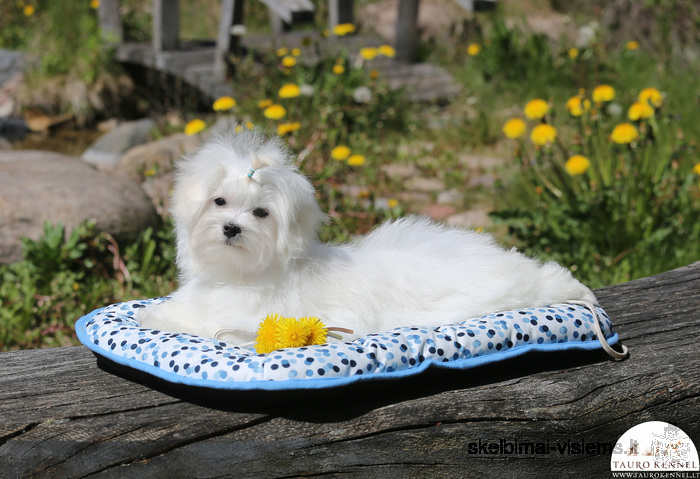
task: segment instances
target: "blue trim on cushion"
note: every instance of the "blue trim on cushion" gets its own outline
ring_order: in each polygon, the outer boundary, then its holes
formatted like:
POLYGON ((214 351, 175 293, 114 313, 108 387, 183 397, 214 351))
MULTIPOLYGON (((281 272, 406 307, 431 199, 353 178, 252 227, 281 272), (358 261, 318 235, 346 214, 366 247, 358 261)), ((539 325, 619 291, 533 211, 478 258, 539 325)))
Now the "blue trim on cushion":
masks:
MULTIPOLYGON (((435 328, 399 328, 384 333, 370 335, 352 342, 302 348, 291 348, 262 355, 215 340, 183 334, 167 333, 140 328, 135 318, 137 310, 164 299, 155 299, 120 303, 96 310, 78 320, 75 327, 79 340, 96 354, 123 366, 146 373, 174 384, 225 390, 265 390, 269 391, 339 387, 359 381, 401 378, 418 374, 431 367, 454 369, 467 369, 504 360, 535 351, 595 350, 601 348, 599 341, 593 337, 592 316, 585 308, 573 305, 558 305, 497 313, 435 328), (555 328, 565 336, 556 337, 555 328), (534 331, 539 336, 527 337, 534 331), (424 354, 443 357, 425 357, 424 354), (298 378, 291 375, 310 377, 298 378)), ((597 308, 608 343, 614 344, 620 341, 603 309, 597 308)))

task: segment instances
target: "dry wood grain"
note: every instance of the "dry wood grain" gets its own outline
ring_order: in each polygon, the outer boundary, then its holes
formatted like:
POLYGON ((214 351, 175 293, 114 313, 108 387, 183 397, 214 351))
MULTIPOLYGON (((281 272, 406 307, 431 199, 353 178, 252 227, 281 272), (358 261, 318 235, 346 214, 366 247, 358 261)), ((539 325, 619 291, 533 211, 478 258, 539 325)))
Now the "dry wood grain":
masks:
POLYGON ((691 266, 596 292, 632 356, 625 361, 613 362, 600 352, 531 354, 497 364, 464 371, 431 370, 418 377, 392 381, 368 382, 332 390, 291 393, 249 392, 223 394, 204 390, 174 390, 155 380, 131 381, 100 369, 92 353, 82 347, 0 353, 0 478, 134 477, 296 477, 343 475, 366 478, 447 477, 606 477, 610 472, 608 444, 613 444, 628 428, 648 420, 668 421, 681 427, 696 443, 700 443, 700 369, 698 341, 700 336, 700 262, 691 266), (545 443, 554 448, 546 454, 488 454, 478 444, 498 444, 502 440, 509 444, 545 443), (601 454, 565 453, 583 442, 600 446, 601 454))

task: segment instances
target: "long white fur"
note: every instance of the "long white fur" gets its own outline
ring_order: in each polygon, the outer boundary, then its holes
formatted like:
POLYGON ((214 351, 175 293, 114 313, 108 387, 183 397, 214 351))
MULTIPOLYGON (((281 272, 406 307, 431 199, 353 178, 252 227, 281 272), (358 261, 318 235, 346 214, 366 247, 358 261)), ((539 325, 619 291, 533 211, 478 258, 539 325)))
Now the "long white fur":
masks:
POLYGON ((263 318, 271 312, 294 317, 317 316, 327 325, 353 329, 349 339, 402 326, 436 326, 509 309, 544 306, 574 300, 596 303, 595 295, 561 266, 552 262, 543 264, 516 251, 501 248, 490 235, 443 225, 422 217, 410 217, 384 223, 358 242, 342 245, 321 244, 317 239, 317 228, 325 218, 316 201, 313 184, 293 166, 293 157, 278 138, 268 138, 258 131, 222 134, 205 144, 194 156, 184 158, 178 163, 172 210, 176 224, 177 260, 181 285, 169 301, 139 310, 138 317, 144 327, 211 337, 224 328, 243 332, 229 334, 225 340, 235 343, 249 341, 263 318), (223 234, 224 224, 240 226, 241 233, 230 241, 223 234), (252 213, 257 207, 268 210, 270 215, 261 219, 252 213), (223 198, 227 205, 216 206, 214 199, 223 198))

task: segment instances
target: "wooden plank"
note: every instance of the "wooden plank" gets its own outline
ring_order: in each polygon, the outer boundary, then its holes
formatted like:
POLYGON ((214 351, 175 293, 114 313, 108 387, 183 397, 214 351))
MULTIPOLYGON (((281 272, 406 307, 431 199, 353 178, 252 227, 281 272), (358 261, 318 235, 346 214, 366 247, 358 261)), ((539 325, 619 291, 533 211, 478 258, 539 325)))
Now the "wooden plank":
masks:
POLYGON ((629 428, 647 420, 669 421, 681 427, 697 444, 700 439, 700 363, 697 359, 700 336, 700 262, 657 276, 595 291, 601 304, 612 317, 616 329, 631 352, 630 359, 614 363, 601 353, 533 354, 503 363, 460 372, 433 370, 415 378, 364 384, 332 390, 280 393, 236 393, 216 396, 169 389, 155 381, 133 382, 98 368, 94 357, 84 346, 0 353, 0 467, 3 477, 67 478, 72 477, 296 477, 338 475, 367 478, 442 477, 609 477, 610 454, 470 454, 468 445, 504 441, 603 444, 613 443, 629 428))
POLYGON ((177 50, 179 43, 179 0, 154 0, 153 5, 153 34, 152 39, 154 52, 160 52, 170 50, 177 50))
POLYGON ((224 81, 226 77, 227 57, 230 53, 236 55, 240 55, 240 37, 232 34, 232 27, 235 25, 243 25, 244 13, 243 4, 243 0, 223 0, 220 11, 220 20, 215 52, 214 63, 214 73, 224 81))

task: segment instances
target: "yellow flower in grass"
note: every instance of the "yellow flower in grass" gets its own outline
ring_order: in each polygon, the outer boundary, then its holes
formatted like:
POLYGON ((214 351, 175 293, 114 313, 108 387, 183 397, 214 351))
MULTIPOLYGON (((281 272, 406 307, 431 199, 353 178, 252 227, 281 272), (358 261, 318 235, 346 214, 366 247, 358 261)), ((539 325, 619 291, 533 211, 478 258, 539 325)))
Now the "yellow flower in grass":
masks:
POLYGON ((335 64, 332 69, 332 72, 336 75, 340 75, 344 73, 345 72, 345 68, 344 66, 339 64, 335 64))
POLYGON ((255 349, 258 354, 266 354, 271 352, 280 348, 278 337, 279 319, 280 319, 278 314, 269 314, 260 324, 258 328, 255 343, 255 349))
POLYGON ((272 104, 266 108, 263 112, 264 116, 269 119, 276 120, 283 118, 286 114, 286 109, 282 106, 278 104, 272 104))
POLYGON ((643 103, 647 103, 656 108, 660 107, 663 103, 663 96, 660 91, 654 88, 649 87, 644 89, 639 93, 638 97, 638 101, 643 103))
POLYGON ((260 109, 264 109, 274 104, 273 100, 267 99, 263 99, 258 102, 258 106, 260 109))
POLYGON ((531 141, 535 144, 540 146, 548 144, 554 142, 557 136, 557 130, 553 126, 546 124, 539 124, 532 130, 531 135, 531 141))
POLYGON ((472 57, 478 55, 480 52, 482 48, 480 44, 474 43, 472 43, 468 45, 467 50, 467 54, 472 57))
POLYGON ((295 57, 291 56, 284 56, 281 60, 281 64, 285 67, 289 68, 294 67, 297 63, 297 61, 295 57))
POLYGON ((333 27, 333 34, 337 36, 344 36, 355 32, 356 28, 353 24, 349 23, 345 23, 343 24, 339 24, 333 27))
POLYGON ((281 318, 278 323, 278 327, 277 338, 279 343, 282 348, 293 347, 301 347, 307 345, 307 340, 309 336, 309 332, 303 324, 295 318, 281 318))
POLYGON ((599 104, 611 101, 615 96, 615 92, 614 88, 609 85, 604 84, 598 86, 593 90, 592 95, 593 101, 597 104, 599 104))
POLYGON ((383 56, 391 58, 395 57, 396 53, 395 49, 392 46, 388 45, 381 45, 378 49, 378 53, 383 56))
POLYGON ((574 96, 569 99, 565 105, 566 110, 568 111, 571 116, 578 117, 582 116, 586 111, 590 110, 591 104, 589 100, 585 99, 580 96, 574 96))
POLYGON ((544 117, 549 111, 549 104, 545 101, 541 99, 533 99, 526 104, 524 108, 524 113, 527 118, 532 119, 540 119, 544 117))
POLYGON ((298 130, 301 126, 300 122, 294 122, 290 123, 283 123, 279 125, 278 126, 277 131, 278 135, 282 136, 288 133, 290 133, 298 130))
POLYGON ((203 120, 199 119, 194 119, 186 124, 185 129, 185 133, 188 135, 194 135, 202 131, 206 128, 206 124, 203 120))
POLYGON ((276 50, 276 55, 279 57, 283 57, 289 54, 289 49, 286 47, 281 47, 276 50))
POLYGON ((522 119, 516 118, 510 118, 504 125, 502 129, 503 132, 507 138, 515 139, 520 137, 525 134, 526 130, 526 123, 522 119))
POLYGON ((387 204, 390 209, 393 209, 399 206, 399 201, 393 198, 388 200, 387 204))
POLYGON ((300 96, 301 91, 299 86, 295 84, 290 83, 284 85, 279 89, 278 94, 279 98, 292 98, 300 96))
POLYGON ((236 106, 236 100, 229 96, 225 96, 219 98, 214 102, 212 107, 214 111, 227 111, 231 109, 236 106))
POLYGON ((371 79, 377 79, 379 76, 379 71, 375 69, 371 69, 373 70, 370 70, 369 75, 371 79))
POLYGON ((630 143, 638 138, 639 134, 635 126, 629 123, 621 123, 616 126, 613 130, 611 134, 610 139, 614 142, 620 144, 626 144, 630 143))
POLYGON ((565 169, 570 176, 574 176, 583 174, 589 169, 590 165, 590 161, 585 156, 581 155, 574 155, 568 159, 565 165, 565 169))
POLYGON ((631 105, 628 111, 628 118, 633 121, 637 121, 643 119, 648 119, 654 115, 654 110, 652 106, 645 102, 636 102, 631 105))
POLYGON ((328 332, 324 324, 316 317, 303 317, 298 320, 308 334, 306 345, 317 345, 326 344, 328 332))
POLYGON ((336 147, 331 150, 331 158, 337 161, 345 161, 350 156, 351 152, 350 148, 343 145, 341 145, 336 147))
POLYGON ((97 10, 98 9, 100 5, 100 1, 98 0, 91 0, 90 3, 90 7, 95 10, 97 10))
POLYGON ((348 157, 347 161, 348 165, 353 166, 360 166, 364 165, 365 161, 365 156, 357 154, 353 154, 348 157))
POLYGON ((639 43, 636 41, 628 41, 625 46, 627 50, 637 50, 639 47, 639 43))
POLYGON ((378 49, 373 47, 366 47, 360 49, 359 54, 363 59, 368 60, 373 60, 378 54, 378 49))
POLYGON ((694 165, 693 170, 692 170, 695 174, 700 175, 700 163, 698 163, 694 165))
POLYGON ((26 5, 23 10, 23 14, 28 17, 32 16, 35 12, 35 7, 31 5, 26 5))
POLYGON ((572 59, 574 59, 578 57, 579 55, 579 50, 576 48, 570 48, 568 51, 568 56, 572 59))
POLYGON ((292 48, 290 52, 291 55, 295 57, 297 57, 301 55, 301 49, 299 48, 292 48))

